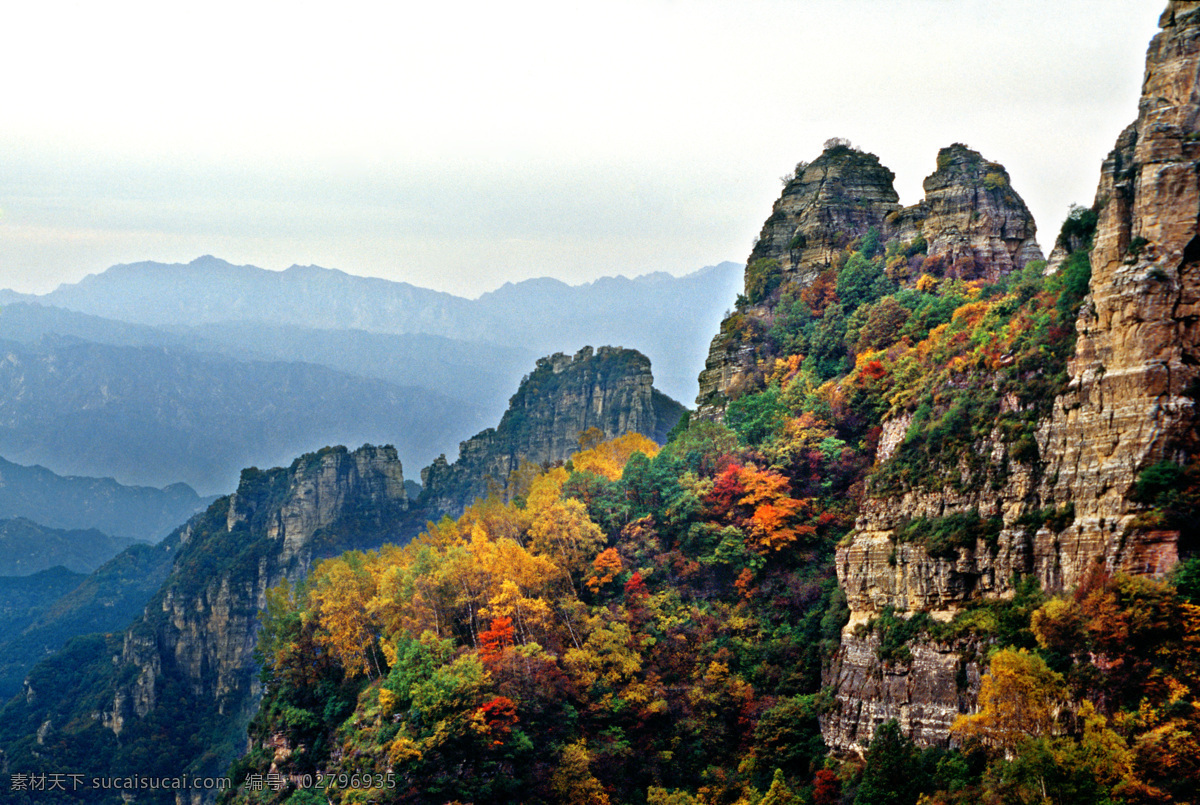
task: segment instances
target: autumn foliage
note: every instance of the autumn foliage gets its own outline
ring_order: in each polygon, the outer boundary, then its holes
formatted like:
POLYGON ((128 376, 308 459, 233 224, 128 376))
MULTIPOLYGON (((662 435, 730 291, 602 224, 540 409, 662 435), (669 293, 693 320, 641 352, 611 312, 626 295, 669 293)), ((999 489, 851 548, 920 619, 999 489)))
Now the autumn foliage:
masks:
MULTIPOLYGON (((580 449, 564 467, 524 466, 457 519, 443 518, 410 544, 326 560, 301 585, 269 591, 260 644, 267 694, 250 732, 255 746, 233 774, 375 772, 395 774, 396 788, 368 799, 387 803, 655 803, 659 805, 762 805, 766 803, 1025 803, 1194 801, 1200 776, 1200 607, 1172 583, 1094 572, 1078 590, 1048 600, 1034 579, 1017 580, 1014 600, 973 602, 950 624, 880 615, 880 648, 900 668, 908 641, 937 632, 980 668, 978 707, 954 724, 954 748, 917 746, 894 721, 883 722, 861 756, 830 758, 820 736, 820 718, 837 704, 821 680, 848 616, 834 573, 835 546, 850 533, 865 495, 988 488, 1013 466, 1037 467, 1036 421, 1065 382, 1076 312, 1088 287, 1086 254, 1046 278, 1037 264, 988 286, 971 260, 928 256, 925 242, 879 244, 853 244, 805 287, 763 268, 758 296, 773 307, 762 319, 738 311, 727 322, 757 358, 728 401, 724 423, 693 421, 662 449, 638 435, 606 441, 598 430, 581 434, 580 449), (886 419, 902 416, 911 423, 885 459, 878 452, 886 419), (984 438, 1001 443, 1004 461, 977 453, 984 438)), ((979 538, 961 539, 969 517, 925 541, 949 562, 1001 529, 975 515, 979 538)), ((292 799, 241 787, 230 800, 273 805, 292 799)), ((368 801, 363 792, 336 786, 324 793, 331 805, 368 801)))

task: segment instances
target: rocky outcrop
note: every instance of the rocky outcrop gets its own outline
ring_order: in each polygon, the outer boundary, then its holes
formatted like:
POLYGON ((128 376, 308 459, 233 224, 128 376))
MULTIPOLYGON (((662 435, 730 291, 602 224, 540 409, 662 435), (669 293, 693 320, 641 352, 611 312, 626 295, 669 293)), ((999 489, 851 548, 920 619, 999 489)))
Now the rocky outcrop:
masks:
POLYGON ((258 628, 257 614, 266 604, 266 590, 285 580, 294 582, 306 573, 314 559, 352 546, 346 536, 366 530, 373 531, 376 546, 387 540, 389 527, 407 507, 401 466, 392 447, 365 446, 351 453, 344 448, 329 448, 297 459, 288 470, 245 471, 238 491, 224 500, 223 533, 200 532, 186 543, 159 597, 148 606, 146 615, 128 631, 122 661, 142 669, 128 699, 142 718, 154 705, 155 678, 166 665, 178 672, 193 695, 213 704, 221 715, 255 705, 258 688, 253 654, 258 628), (211 565, 223 548, 237 549, 243 556, 209 574, 189 572, 211 565), (331 527, 343 532, 335 540, 319 539, 331 527))
POLYGON ((966 279, 983 278, 994 282, 1001 276, 1022 268, 1030 261, 1044 259, 1036 238, 1036 227, 1032 216, 1022 199, 1013 189, 1006 169, 998 163, 988 161, 961 143, 939 150, 936 171, 924 180, 925 199, 888 219, 884 235, 912 243, 921 237, 926 243, 928 257, 940 261, 940 269, 966 279))
MULTIPOLYGON (((303 552, 316 532, 340 519, 350 506, 366 501, 375 507, 402 506, 407 503, 402 468, 394 449, 366 447, 347 455, 344 448, 328 448, 298 461, 289 483, 288 495, 266 522, 267 536, 283 545, 279 561, 284 562, 303 552)), ((230 496, 226 527, 231 531, 237 523, 247 522, 255 513, 256 501, 244 501, 236 492, 230 496)))
POLYGON ((901 210, 893 184, 894 173, 879 163, 877 155, 861 152, 840 140, 830 140, 822 154, 810 163, 800 163, 774 206, 749 257, 746 270, 746 294, 739 298, 738 310, 723 321, 719 333, 713 338, 704 370, 700 373, 697 415, 702 418, 721 418, 728 396, 744 387, 755 371, 760 349, 759 337, 771 319, 774 298, 761 299, 750 289, 763 281, 761 274, 773 275, 768 284, 805 286, 832 263, 836 255, 849 243, 872 229, 883 230, 885 219, 901 210))
MULTIPOLYGON (((853 614, 826 680, 836 688, 836 706, 822 723, 826 743, 839 748, 863 747, 879 722, 898 717, 922 743, 945 743, 952 720, 975 705, 973 697, 899 684, 859 627, 889 606, 901 613, 927 612, 944 621, 972 598, 1012 596, 1014 574, 1032 574, 1048 592, 1074 588, 1097 559, 1109 570, 1161 575, 1178 560, 1180 532, 1138 526, 1146 504, 1133 498, 1139 472, 1158 461, 1186 464, 1196 453, 1195 398, 1200 367, 1200 15, 1200 2, 1172 2, 1161 20, 1162 30, 1151 44, 1138 120, 1121 135, 1103 167, 1095 205, 1100 217, 1094 239, 1090 293, 1079 314, 1069 384, 1038 425, 1037 444, 1044 464, 1036 474, 1016 462, 1003 483, 976 493, 920 489, 866 500, 850 542, 838 549, 837 570, 853 614), (993 546, 982 541, 949 557, 932 557, 920 545, 895 543, 896 527, 911 518, 943 516, 972 510, 996 518, 1001 525, 993 546), (1055 527, 1028 516, 1033 511, 1064 513, 1055 527)), ((1027 251, 1015 236, 1023 230, 1013 222, 1001 228, 991 253, 1002 262, 1006 251, 1017 265, 1027 251)), ((961 648, 913 643, 913 658, 943 654, 960 680, 973 672, 956 657, 961 648)), ((997 441, 976 447, 997 465, 1010 463, 1005 447, 997 441)), ((932 256, 936 251, 927 216, 923 221, 932 256)), ((952 164, 969 157, 952 148, 952 164)), ((927 673, 940 674, 936 660, 927 673)))
POLYGON ((1143 506, 1130 498, 1139 471, 1161 460, 1185 463, 1196 451, 1195 408, 1200 365, 1200 58, 1200 3, 1173 2, 1161 18, 1162 30, 1150 45, 1138 120, 1123 133, 1103 166, 1096 204, 1100 214, 1093 252, 1091 293, 1078 321, 1079 334, 1068 391, 1056 402, 1053 419, 1042 430, 1043 451, 1054 458, 1044 492, 1049 499, 1073 502, 1077 519, 1060 537, 1062 565, 1047 569, 1043 582, 1056 589, 1075 585, 1092 557, 1102 558, 1108 568, 1151 573, 1166 570, 1176 560, 1178 534, 1143 534, 1131 540, 1135 518, 1143 506))
POLYGON ((541 465, 564 461, 580 447, 579 434, 595 427, 608 439, 636 431, 661 443, 685 411, 681 405, 654 389, 649 359, 637 351, 614 347, 584 348, 571 357, 560 353, 538 360, 533 372, 524 379, 497 427, 486 430, 460 444, 459 458, 451 465, 443 455, 421 473, 424 489, 420 502, 432 511, 457 516, 474 498, 486 495, 492 485, 502 486, 523 461, 541 465))
POLYGON ((894 173, 880 163, 876 155, 862 152, 840 141, 831 140, 818 158, 806 165, 801 163, 777 200, 747 261, 748 267, 762 260, 776 260, 781 273, 802 283, 812 280, 818 272, 832 264, 834 258, 847 244, 873 227, 882 231, 887 216, 900 210, 898 195, 893 187, 894 173))
POLYGON ((969 279, 996 279, 1042 257, 1031 213, 1013 188, 1005 167, 958 143, 938 152, 937 170, 924 180, 925 198, 913 207, 901 208, 892 183, 895 175, 873 155, 861 152, 840 141, 830 141, 821 155, 811 163, 798 165, 762 230, 747 263, 745 293, 740 297, 737 310, 725 319, 711 343, 706 366, 700 376, 697 417, 720 418, 729 399, 754 388, 761 378, 762 360, 772 357, 766 336, 782 291, 794 292, 812 283, 819 273, 833 265, 846 246, 874 231, 881 242, 896 238, 911 246, 911 263, 892 271, 894 279, 914 282, 923 271, 969 279))
MULTIPOLYGON (((408 508, 401 466, 394 448, 367 446, 352 452, 340 446, 303 456, 286 468, 244 470, 237 492, 219 500, 178 534, 181 543, 170 575, 137 621, 126 631, 117 654, 87 658, 104 672, 85 666, 58 669, 58 678, 71 680, 63 691, 37 690, 37 696, 11 702, 5 718, 39 720, 42 711, 74 713, 69 723, 80 726, 77 738, 63 728, 56 738, 69 754, 75 740, 87 744, 99 767, 116 774, 140 746, 154 756, 169 757, 176 772, 218 777, 244 745, 246 723, 256 709, 261 692, 254 652, 259 626, 258 614, 267 604, 267 590, 283 581, 297 581, 317 559, 353 548, 371 548, 403 537, 400 528, 408 508), (93 725, 102 725, 113 737, 106 742, 95 738, 93 725), (74 701, 74 689, 88 690, 87 704, 74 701)), ((130 772, 145 773, 145 764, 135 760, 130 772)))
POLYGON ((977 659, 962 660, 963 646, 943 643, 920 643, 913 645, 910 657, 902 661, 883 662, 878 658, 879 636, 872 634, 863 636, 851 634, 845 638, 825 681, 837 691, 837 707, 822 718, 822 731, 828 744, 832 736, 838 749, 868 746, 878 724, 895 719, 905 733, 924 746, 942 743, 951 725, 959 713, 972 707, 978 695, 982 669, 977 659))

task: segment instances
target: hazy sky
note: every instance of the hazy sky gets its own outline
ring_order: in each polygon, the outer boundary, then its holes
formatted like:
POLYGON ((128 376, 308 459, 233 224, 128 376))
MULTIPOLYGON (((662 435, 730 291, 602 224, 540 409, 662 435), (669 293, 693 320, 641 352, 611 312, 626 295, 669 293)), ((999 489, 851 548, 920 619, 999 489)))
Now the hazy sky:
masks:
POLYGON ((876 154, 895 171, 902 204, 915 203, 939 148, 959 140, 1004 164, 1035 215, 1046 251, 1071 202, 1091 203, 1101 160, 1136 112, 1145 52, 1166 0, 609 0, 605 2, 300 2, 43 2, 7 4, 0 44, 0 286, 39 293, 123 261, 187 262, 203 253, 271 269, 309 263, 474 295, 509 281, 548 274, 574 283, 613 273, 684 272, 724 260, 743 260, 793 164, 817 156, 825 139, 839 135, 876 154))

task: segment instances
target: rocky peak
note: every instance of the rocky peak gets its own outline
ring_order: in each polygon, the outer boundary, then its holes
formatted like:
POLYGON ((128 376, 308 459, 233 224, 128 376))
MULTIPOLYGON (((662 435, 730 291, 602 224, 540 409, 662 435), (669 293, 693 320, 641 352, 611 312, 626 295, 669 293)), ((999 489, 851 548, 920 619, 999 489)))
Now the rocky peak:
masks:
MULTIPOLYGON (((1077 519, 1061 538, 1080 556, 1103 558, 1108 568, 1160 573, 1177 558, 1179 532, 1137 529, 1137 517, 1145 505, 1131 499, 1138 472, 1159 461, 1183 463, 1195 452, 1196 386, 1200 371, 1200 175, 1200 2, 1172 2, 1160 20, 1163 29, 1150 44, 1138 119, 1121 136, 1103 166, 1095 204, 1099 217, 1092 254, 1091 293, 1078 318, 1079 332, 1068 391, 1056 402, 1053 419, 1043 430, 1044 450, 1055 459, 1044 494, 1055 501, 1071 501, 1077 519)), ((1046 573, 1045 582, 1057 588, 1076 585, 1084 568, 1068 563, 1046 573)))
MULTIPOLYGON (((1161 28, 1167 28, 1176 26, 1178 17, 1185 16, 1199 9, 1200 9, 1200 3, 1195 0, 1169 0, 1167 8, 1160 17, 1159 24, 1161 28)), ((1187 24, 1186 21, 1182 24, 1187 24)))
POLYGON ((636 431, 661 443, 685 410, 680 404, 654 389, 649 358, 635 350, 605 346, 596 349, 586 346, 572 356, 559 353, 537 360, 534 371, 524 378, 497 427, 483 431, 460 445, 459 459, 451 465, 443 455, 420 473, 425 488, 420 502, 435 512, 457 515, 475 498, 487 494, 490 484, 504 485, 510 473, 526 461, 541 465, 564 461, 579 448, 579 434, 594 427, 610 438, 636 431))
POLYGON ((887 234, 909 242, 922 237, 927 245, 928 257, 940 261, 941 270, 966 279, 984 278, 993 281, 1043 256, 1036 240, 1036 225, 1025 203, 1012 188, 1010 177, 1003 165, 984 159, 981 154, 962 144, 955 144, 938 151, 936 171, 924 180, 925 198, 916 205, 906 208, 890 220, 887 234))
POLYGON ((762 260, 776 260, 779 271, 788 276, 796 275, 799 282, 810 281, 818 271, 829 266, 837 253, 855 238, 864 234, 871 228, 882 229, 885 217, 901 208, 893 185, 894 173, 880 163, 876 155, 860 151, 839 140, 831 140, 820 155, 810 163, 800 163, 773 208, 747 261, 748 267, 762 260))
MULTIPOLYGON (((1182 551, 1200 550, 1194 536, 1144 517, 1148 504, 1135 495, 1140 472, 1162 461, 1185 465, 1198 451, 1195 407, 1200 375, 1200 2, 1172 2, 1161 20, 1162 30, 1150 45, 1138 120, 1123 132, 1103 165, 1094 206, 1099 215, 1091 253, 1090 292, 1077 317, 1075 350, 1068 366, 1069 383, 1037 425, 1037 452, 1043 463, 1037 475, 1017 461, 997 488, 915 490, 865 500, 851 540, 838 548, 837 571, 853 614, 826 680, 836 691, 837 704, 822 722, 826 743, 843 748, 865 745, 878 723, 896 717, 907 732, 924 743, 944 742, 956 715, 974 708, 980 668, 957 657, 978 654, 970 646, 914 642, 910 665, 880 663, 870 635, 855 634, 855 628, 889 606, 902 613, 927 612, 944 621, 971 599, 1011 597, 1014 577, 1032 575, 1047 592, 1076 588, 1097 559, 1110 571, 1155 575, 1169 571, 1182 551), (895 542, 896 528, 909 519, 942 517, 974 511, 996 523, 994 550, 967 549, 950 556, 933 556, 921 546, 895 542), (1020 518, 1034 512, 1061 512, 1062 522, 1022 528, 1020 518)), ((1006 445, 994 440, 977 446, 994 463, 1007 462, 1006 445)), ((977 175, 986 168, 968 166, 973 157, 957 152, 947 161, 977 175)), ((1012 251, 1018 228, 1003 231, 1007 250, 1012 251)), ((908 428, 902 419, 884 425, 884 432, 908 428)), ((934 251, 928 217, 924 229, 934 251)))
MULTIPOLYGON (((259 628, 258 613, 266 604, 267 590, 285 580, 294 582, 304 575, 315 560, 354 548, 373 548, 402 536, 399 528, 408 505, 401 467, 394 448, 366 446, 352 452, 343 447, 326 448, 299 458, 286 468, 244 470, 236 493, 218 500, 174 536, 181 542, 171 573, 142 616, 120 636, 96 644, 101 656, 85 658, 83 666, 60 669, 62 677, 79 676, 61 691, 41 691, 30 705, 73 715, 59 732, 54 745, 75 756, 94 756, 97 767, 116 775, 146 771, 128 758, 146 755, 170 757, 178 772, 219 777, 245 741, 245 727, 260 694, 254 649, 259 628), (76 688, 90 690, 86 705, 75 697, 76 688), (161 725, 179 722, 189 728, 165 730, 161 725), (93 722, 108 729, 98 738, 93 722), (111 669, 96 677, 95 667, 111 669)), ((211 792, 192 792, 187 801, 211 801, 211 792)))
MULTIPOLYGON (((367 504, 383 511, 391 509, 399 511, 408 507, 401 464, 394 447, 365 445, 352 453, 343 447, 326 448, 296 460, 288 471, 286 497, 267 516, 265 524, 267 536, 282 543, 281 562, 303 551, 315 532, 341 518, 352 500, 357 505, 367 504)), ((261 501, 236 492, 230 496, 226 527, 230 531, 239 523, 247 521, 261 505, 261 501)), ((239 489, 252 482, 257 469, 245 470, 239 489)))
POLYGON ((895 175, 873 155, 859 151, 840 141, 832 141, 814 162, 799 164, 776 203, 747 262, 744 294, 711 343, 709 357, 699 378, 698 417, 720 418, 730 397, 754 388, 761 377, 762 362, 772 359, 766 336, 784 291, 795 292, 811 284, 820 272, 832 266, 845 248, 874 230, 882 242, 899 240, 913 253, 911 266, 901 266, 896 280, 915 282, 922 271, 968 279, 986 278, 993 281, 1042 257, 1032 215, 1013 187, 1005 167, 958 143, 939 151, 936 171, 924 180, 925 198, 915 205, 902 209, 892 183, 895 175))
MULTIPOLYGON (((181 671, 195 695, 220 699, 222 709, 250 690, 254 668, 252 652, 258 627, 253 614, 265 605, 265 591, 285 579, 293 582, 305 574, 314 560, 355 547, 377 547, 390 537, 399 538, 393 528, 408 505, 401 464, 393 447, 366 445, 352 452, 343 447, 329 447, 296 459, 290 467, 262 471, 252 468, 243 471, 237 492, 215 504, 208 512, 209 523, 194 528, 157 600, 149 606, 142 624, 156 631, 154 652, 170 656, 170 664, 181 671), (220 562, 231 553, 254 557, 254 562, 220 562)), ((126 642, 126 660, 152 669, 156 659, 143 663, 136 636, 142 629, 135 623, 126 642)), ((141 685, 152 703, 152 686, 141 685)))

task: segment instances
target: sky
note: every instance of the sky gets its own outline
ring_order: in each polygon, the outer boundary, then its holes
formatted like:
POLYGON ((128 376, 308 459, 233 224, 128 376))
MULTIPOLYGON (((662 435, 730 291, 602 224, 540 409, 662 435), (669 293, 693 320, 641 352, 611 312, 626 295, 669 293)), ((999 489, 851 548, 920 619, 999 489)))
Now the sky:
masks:
POLYGON ((725 260, 743 261, 794 163, 815 158, 827 138, 845 137, 893 169, 902 204, 916 203, 939 148, 961 141, 1004 165, 1037 220, 1046 252, 1071 202, 1091 203, 1104 156, 1136 113, 1146 49, 1166 0, 679 0, 387 2, 43 2, 8 4, 0 41, 0 287, 39 294, 115 264, 141 261, 186 262, 205 254, 273 270, 312 264, 474 296, 510 281, 550 275, 574 284, 613 274, 684 273, 725 260))

